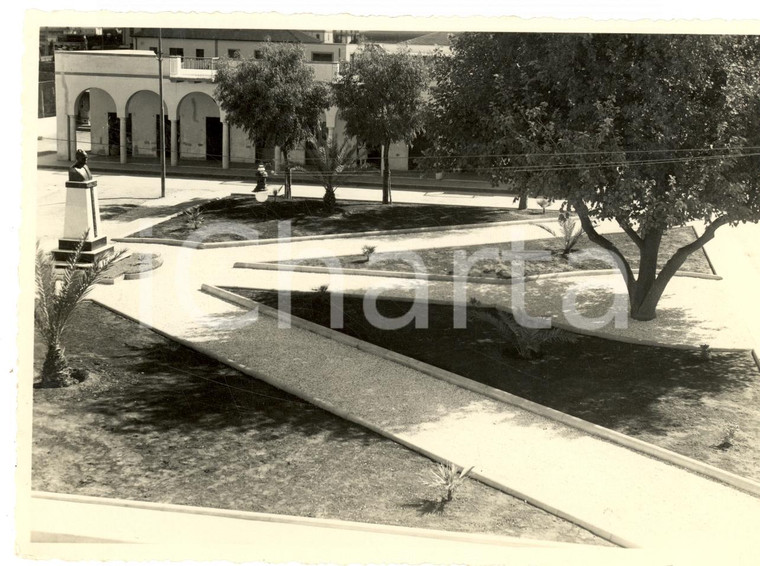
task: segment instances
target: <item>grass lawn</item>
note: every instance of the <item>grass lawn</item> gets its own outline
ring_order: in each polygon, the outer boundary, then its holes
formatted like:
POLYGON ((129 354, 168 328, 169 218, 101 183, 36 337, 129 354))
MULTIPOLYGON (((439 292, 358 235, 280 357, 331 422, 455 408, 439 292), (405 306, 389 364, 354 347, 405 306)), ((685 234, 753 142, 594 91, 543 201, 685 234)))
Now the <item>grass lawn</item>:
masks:
MULTIPOLYGON (((554 252, 544 260, 525 260, 525 274, 529 276, 542 274, 584 270, 610 269, 609 263, 596 259, 578 259, 582 250, 601 249, 584 236, 576 247, 578 251, 572 252, 573 261, 561 255, 563 241, 558 238, 552 238, 524 241, 524 249, 529 252, 546 250, 554 252)), ((508 252, 512 250, 512 242, 493 243, 495 244, 413 250, 421 259, 428 274, 453 275, 454 255, 455 251, 462 250, 469 256, 481 249, 496 248, 500 251, 508 252)), ((343 268, 412 272, 414 267, 403 261, 385 257, 379 248, 368 263, 363 255, 342 256, 338 258, 343 268)), ((670 258, 677 249, 693 241, 696 237, 693 230, 690 226, 669 231, 663 239, 659 256, 660 268, 670 258)), ((504 263, 485 260, 477 262, 469 273, 471 277, 509 278, 512 274, 509 262, 504 263)), ((629 260, 633 269, 638 268, 638 250, 635 245, 623 232, 606 235, 621 251, 629 260)), ((698 250, 689 257, 679 271, 712 274, 709 263, 703 250, 698 250)), ((282 263, 317 266, 325 266, 321 259, 306 259, 295 261, 287 261, 282 263)))
POLYGON ((205 223, 197 230, 188 224, 184 214, 130 236, 213 242, 254 239, 253 231, 258 232, 258 239, 278 238, 278 222, 291 220, 292 236, 324 235, 379 230, 386 230, 506 221, 524 218, 535 218, 535 213, 487 207, 474 207, 443 205, 400 204, 384 205, 376 203, 341 201, 331 215, 324 211, 321 200, 307 199, 279 200, 275 202, 257 203, 252 196, 219 199, 200 205, 205 223))
MULTIPOLYGON (((364 317, 361 298, 344 297, 344 332, 370 342, 541 404, 752 479, 760 480, 760 373, 749 351, 713 352, 710 361, 702 361, 699 352, 628 344, 586 336, 576 336, 573 343, 550 345, 540 359, 526 360, 516 356, 512 335, 499 334, 493 325, 473 317, 465 329, 453 329, 453 314, 450 306, 429 305, 429 329, 416 329, 410 326, 390 332, 372 327, 364 317)), ((329 327, 329 295, 317 293, 292 293, 292 314, 329 327)), ((400 300, 378 300, 379 311, 385 316, 397 318, 408 311, 411 302, 400 300)), ((271 306, 277 307, 277 292, 255 290, 231 289, 238 293, 271 306)))
MULTIPOLYGON (((606 545, 604 541, 574 525, 476 481, 468 479, 443 510, 436 502, 443 493, 423 483, 435 467, 432 461, 393 442, 166 339, 89 301, 74 316, 63 344, 74 366, 86 368, 91 376, 81 384, 65 389, 34 389, 33 449, 33 490, 292 515, 606 545)), ((35 343, 35 366, 38 372, 44 355, 44 344, 35 343)))

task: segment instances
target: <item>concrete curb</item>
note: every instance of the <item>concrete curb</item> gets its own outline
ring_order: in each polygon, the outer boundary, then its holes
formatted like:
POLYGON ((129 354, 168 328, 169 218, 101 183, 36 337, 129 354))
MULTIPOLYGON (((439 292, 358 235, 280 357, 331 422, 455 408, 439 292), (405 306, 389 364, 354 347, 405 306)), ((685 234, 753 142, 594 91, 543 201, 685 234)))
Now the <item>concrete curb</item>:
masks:
MULTIPOLYGON (((199 352, 256 379, 260 380, 348 421, 352 422, 400 444, 437 462, 446 463, 450 460, 442 458, 420 446, 405 440, 359 417, 353 415, 321 399, 308 395, 297 389, 256 371, 250 367, 218 354, 210 349, 172 335, 94 299, 96 303, 165 337, 188 348, 199 352)), ((613 533, 607 531, 528 495, 473 471, 470 476, 489 486, 509 494, 570 522, 616 545, 627 548, 638 548, 637 544, 613 533)), ((223 300, 248 308, 252 305, 257 306, 262 313, 269 311, 269 316, 278 317, 277 311, 216 287, 204 284, 201 290, 223 300)), ((375 349, 406 359, 402 356, 367 343, 356 340, 353 344, 350 337, 343 335, 347 340, 347 344, 373 354, 375 349)), ((304 329, 311 330, 309 321, 297 319, 298 324, 303 324, 304 329)), ((470 464, 466 462, 460 463, 452 462, 464 468, 470 464)), ((315 334, 324 327, 316 325, 315 334)), ((421 363, 410 359, 413 363, 421 363)), ((396 361, 392 356, 389 360, 396 361)), ((297 318, 292 317, 295 323, 297 318)))
MULTIPOLYGON (((467 277, 426 273, 419 277, 413 272, 407 272, 365 269, 343 268, 339 270, 328 267, 266 262, 237 262, 233 264, 233 268, 239 268, 274 271, 285 271, 326 274, 338 274, 375 277, 385 277, 409 279, 449 282, 467 282, 480 284, 511 285, 519 283, 550 279, 568 278, 576 276, 596 276, 616 274, 621 273, 616 269, 602 270, 585 270, 561 272, 532 275, 520 278, 503 278, 467 277)), ((722 277, 714 275, 694 272, 679 272, 674 276, 714 280, 722 280, 722 277)))
POLYGON ((521 546, 559 548, 585 548, 589 545, 494 535, 459 532, 371 523, 264 513, 181 505, 64 494, 49 492, 32 491, 31 496, 33 498, 71 503, 90 504, 102 506, 177 513, 210 517, 283 524, 288 525, 301 525, 342 530, 394 535, 410 536, 428 539, 485 544, 499 546, 511 546, 517 544, 521 546))
MULTIPOLYGON (((702 246, 701 250, 704 255, 707 262, 713 274, 717 276, 718 275, 713 263, 709 255, 705 246, 702 246)), ((692 223, 690 226, 693 232, 696 240, 700 235, 695 227, 692 223)))
MULTIPOLYGON (((760 497, 760 483, 754 481, 676 453, 552 409, 522 398, 485 385, 364 341, 352 337, 294 316, 288 314, 288 319, 296 326, 361 350, 401 364, 431 376, 451 383, 505 403, 516 406, 544 417, 567 425, 602 439, 711 478, 760 497)), ((260 312, 276 318, 281 314, 277 310, 216 287, 204 284, 201 290, 216 297, 250 310, 256 308, 260 312)))
POLYGON ((527 219, 476 224, 468 224, 412 228, 393 230, 380 230, 348 233, 326 234, 303 236, 298 236, 287 238, 272 238, 256 240, 250 240, 215 242, 208 243, 185 240, 134 237, 113 238, 113 241, 128 243, 155 244, 190 247, 197 249, 209 249, 266 245, 279 243, 368 237, 389 236, 422 233, 433 233, 447 231, 467 230, 490 227, 505 227, 509 226, 541 223, 535 220, 527 219))

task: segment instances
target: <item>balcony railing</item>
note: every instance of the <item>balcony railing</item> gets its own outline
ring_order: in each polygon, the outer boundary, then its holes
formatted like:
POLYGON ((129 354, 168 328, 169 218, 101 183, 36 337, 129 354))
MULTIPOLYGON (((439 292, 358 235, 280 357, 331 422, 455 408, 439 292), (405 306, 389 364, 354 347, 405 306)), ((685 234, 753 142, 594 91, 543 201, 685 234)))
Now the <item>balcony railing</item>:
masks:
MULTIPOLYGON (((220 59, 218 57, 210 58, 199 58, 175 56, 170 56, 169 75, 171 79, 180 80, 204 80, 213 82, 216 76, 216 73, 220 59)), ((314 78, 319 81, 326 82, 332 82, 338 77, 339 63, 335 62, 312 62, 307 64, 314 70, 314 78)))
POLYGON ((203 80, 211 82, 215 79, 219 58, 196 58, 176 56, 170 56, 169 61, 169 73, 170 79, 181 80, 203 80))

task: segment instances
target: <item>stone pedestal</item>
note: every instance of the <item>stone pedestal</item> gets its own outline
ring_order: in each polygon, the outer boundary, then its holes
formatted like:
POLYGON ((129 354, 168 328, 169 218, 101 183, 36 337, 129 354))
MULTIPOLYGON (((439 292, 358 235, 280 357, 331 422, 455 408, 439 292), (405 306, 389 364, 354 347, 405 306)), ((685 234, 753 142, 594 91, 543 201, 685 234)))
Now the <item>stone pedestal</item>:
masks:
POLYGON ((63 238, 59 239, 59 248, 52 251, 54 260, 61 262, 68 261, 74 254, 83 234, 87 234, 78 263, 89 264, 96 262, 113 249, 113 245, 108 245, 108 238, 101 233, 99 205, 97 191, 97 181, 93 179, 85 181, 66 181, 66 200, 63 238))

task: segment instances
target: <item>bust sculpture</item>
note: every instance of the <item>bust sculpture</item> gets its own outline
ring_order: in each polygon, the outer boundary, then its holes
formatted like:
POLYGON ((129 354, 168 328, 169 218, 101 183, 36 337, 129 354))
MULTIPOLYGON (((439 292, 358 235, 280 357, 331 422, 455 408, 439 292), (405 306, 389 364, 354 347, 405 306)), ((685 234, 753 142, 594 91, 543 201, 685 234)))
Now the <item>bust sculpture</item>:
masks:
POLYGON ((69 169, 69 181, 84 182, 89 181, 93 179, 92 175, 87 164, 88 157, 86 152, 79 148, 76 152, 75 162, 69 169))

